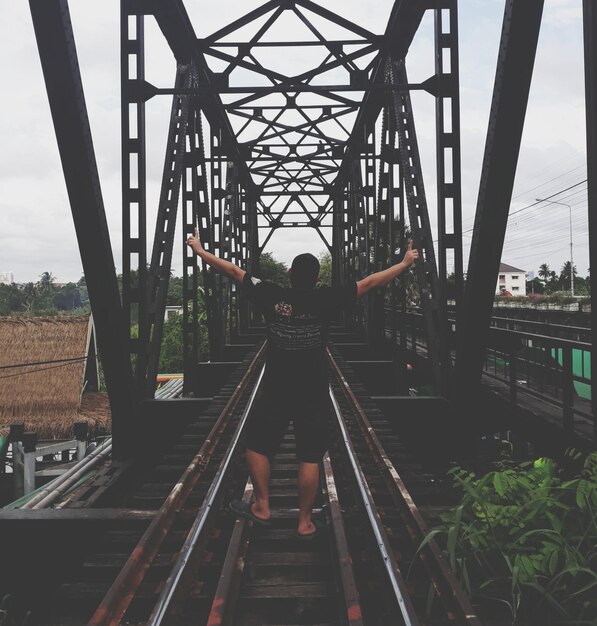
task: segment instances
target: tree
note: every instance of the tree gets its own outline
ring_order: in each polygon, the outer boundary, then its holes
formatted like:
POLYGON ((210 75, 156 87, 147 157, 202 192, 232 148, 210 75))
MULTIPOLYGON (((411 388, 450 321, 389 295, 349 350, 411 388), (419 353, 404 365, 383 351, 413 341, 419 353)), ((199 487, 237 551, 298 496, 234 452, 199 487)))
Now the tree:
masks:
POLYGON ((546 282, 545 289, 545 294, 551 294, 557 291, 561 291, 561 282, 555 271, 550 271, 549 277, 546 282))
POLYGON ((169 282, 168 286, 167 303, 168 306, 182 306, 183 300, 183 278, 181 277, 171 276, 169 282))
POLYGON ((580 277, 575 276, 574 285, 574 292, 576 296, 586 296, 590 295, 589 288, 586 278, 580 277))
POLYGON ((526 291, 527 295, 532 294, 543 294, 545 290, 545 284, 537 278, 535 278, 531 281, 526 281, 526 291))
POLYGON ((183 331, 182 327, 183 315, 174 315, 164 323, 159 365, 159 369, 161 373, 177 373, 183 371, 183 331))
POLYGON ((35 308, 39 297, 37 285, 32 282, 30 282, 23 285, 22 289, 23 299, 21 305, 24 310, 25 314, 33 314, 35 308))
MULTIPOLYGON (((571 263, 572 262, 568 261, 562 266, 559 279, 563 289, 570 291, 571 289, 571 263)), ((572 272, 575 278, 578 272, 576 266, 573 266, 572 272)))
POLYGON ((37 312, 43 311, 50 314, 55 311, 54 296, 56 291, 55 282, 55 276, 50 272, 46 272, 41 273, 39 280, 36 285, 37 289, 37 296, 35 309, 37 309, 37 312))
POLYGON ((550 279, 551 275, 551 271, 548 264, 544 263, 539 266, 538 276, 544 280, 547 281, 550 279))
POLYGON ((82 308, 82 300, 80 291, 75 283, 67 283, 64 287, 57 289, 53 297, 53 302, 56 309, 64 311, 71 311, 82 308))
POLYGON ((22 313, 24 300, 22 291, 17 284, 12 283, 10 284, 0 284, 0 315, 4 315, 7 316, 14 312, 18 312, 22 313))
POLYGON ((50 272, 45 271, 40 275, 40 279, 38 283, 41 291, 43 293, 49 292, 53 290, 55 281, 55 276, 50 272))
POLYGON ((332 258, 330 252, 324 252, 319 256, 320 268, 318 285, 325 286, 332 286, 332 258))
POLYGON ((289 287, 290 283, 287 266, 282 262, 276 260, 271 253, 262 253, 259 260, 260 274, 260 278, 277 284, 282 286, 289 287))
POLYGON ((80 296, 81 300, 81 308, 85 308, 89 309, 90 305, 88 291, 84 274, 76 284, 79 291, 80 296))

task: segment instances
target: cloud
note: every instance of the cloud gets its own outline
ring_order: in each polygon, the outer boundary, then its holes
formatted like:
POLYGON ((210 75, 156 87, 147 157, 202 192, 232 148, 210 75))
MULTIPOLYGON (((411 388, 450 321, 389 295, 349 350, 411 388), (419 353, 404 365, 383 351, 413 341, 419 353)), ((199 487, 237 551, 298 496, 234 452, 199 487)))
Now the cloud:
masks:
MULTIPOLYGON (((12 89, 0 104, 0 271, 13 270, 18 281, 36 280, 42 271, 51 271, 61 280, 77 280, 82 270, 27 2, 12 2, 0 7, 0 81, 12 89)), ((558 191, 558 184, 576 180, 574 168, 582 165, 584 157, 584 116, 581 13, 578 1, 552 0, 546 4, 516 182, 514 210, 539 193, 558 191)), ((119 3, 115 0, 93 3, 84 0, 69 1, 116 266, 121 269, 120 112, 119 3)), ((504 0, 461 0, 459 4, 463 199, 464 227, 473 223, 494 80, 504 0)), ((530 214, 509 227, 504 260, 533 264, 544 262, 559 266, 566 258, 566 240, 560 246, 553 243, 564 226, 551 216, 530 214), (529 241, 534 249, 527 253, 529 241)), ((170 108, 167 97, 152 99, 147 105, 148 245, 152 246, 170 108)), ((412 93, 432 225, 436 224, 434 99, 427 94, 412 93)), ((261 0, 230 0, 223 11, 220 6, 186 1, 187 10, 201 38, 262 4, 261 0)), ((172 85, 176 63, 152 18, 146 20, 147 79, 158 87, 172 85)), ((368 2, 329 0, 324 6, 381 35, 393 4, 390 0, 373 0, 368 2)), ((274 234, 267 248, 283 261, 290 262, 295 254, 309 249, 317 253, 325 249, 317 234, 307 229, 281 229, 274 234)), ((421 81, 433 73, 433 18, 427 14, 407 57, 410 80, 421 81)), ((581 192, 573 209, 579 270, 588 264, 586 228, 582 224, 587 210, 581 192)), ((301 71, 304 59, 299 53, 285 53, 288 73, 301 71)), ((181 272, 181 243, 179 231, 175 237, 174 270, 181 272)), ((290 22, 271 34, 287 39, 296 35, 290 22)), ((319 28, 340 37, 342 28, 325 26, 323 19, 313 18, 319 28)), ((336 81, 345 79, 342 69, 331 74, 336 81)), ((465 237, 465 260, 470 240, 465 237)))

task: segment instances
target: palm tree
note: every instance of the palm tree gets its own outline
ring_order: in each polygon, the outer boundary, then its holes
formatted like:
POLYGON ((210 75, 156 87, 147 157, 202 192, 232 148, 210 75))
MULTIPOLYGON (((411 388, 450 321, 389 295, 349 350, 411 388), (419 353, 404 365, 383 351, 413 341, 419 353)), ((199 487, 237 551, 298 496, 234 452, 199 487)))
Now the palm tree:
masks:
POLYGON ((50 272, 43 272, 40 276, 39 285, 41 292, 44 293, 51 291, 54 286, 55 276, 50 272))
POLYGON ((24 309, 26 314, 32 314, 39 296, 37 286, 34 282, 30 282, 23 285, 22 289, 23 297, 23 301, 21 305, 24 309))
MULTIPOLYGON (((565 290, 571 290, 571 262, 567 261, 561 268, 560 279, 565 290)), ((572 270, 575 276, 577 276, 577 269, 574 265, 572 270)))
POLYGON ((548 264, 544 263, 540 265, 538 273, 539 277, 546 281, 551 277, 551 271, 548 264))

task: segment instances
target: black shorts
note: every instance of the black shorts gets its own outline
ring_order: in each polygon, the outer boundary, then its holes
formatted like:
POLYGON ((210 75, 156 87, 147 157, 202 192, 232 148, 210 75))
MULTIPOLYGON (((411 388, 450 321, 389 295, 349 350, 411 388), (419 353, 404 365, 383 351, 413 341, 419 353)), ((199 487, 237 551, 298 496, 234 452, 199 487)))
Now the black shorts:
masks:
POLYGON ((291 399, 270 393, 259 392, 247 421, 246 434, 246 442, 247 448, 271 458, 276 454, 288 428, 289 422, 293 421, 296 445, 296 456, 299 462, 319 463, 329 446, 328 420, 332 406, 328 395, 319 394, 315 397, 291 399))

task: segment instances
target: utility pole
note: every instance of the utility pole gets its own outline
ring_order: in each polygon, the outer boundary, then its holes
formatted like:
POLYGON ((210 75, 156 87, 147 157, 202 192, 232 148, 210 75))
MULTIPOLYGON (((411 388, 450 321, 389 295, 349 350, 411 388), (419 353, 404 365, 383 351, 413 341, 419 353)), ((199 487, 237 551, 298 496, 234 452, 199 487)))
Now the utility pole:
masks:
POLYGON ((564 203, 546 199, 541 199, 537 198, 536 201, 539 202, 545 202, 569 207, 569 222, 570 244, 570 259, 571 281, 571 295, 574 296, 574 275, 573 252, 572 223, 572 209, 571 205, 564 203))

